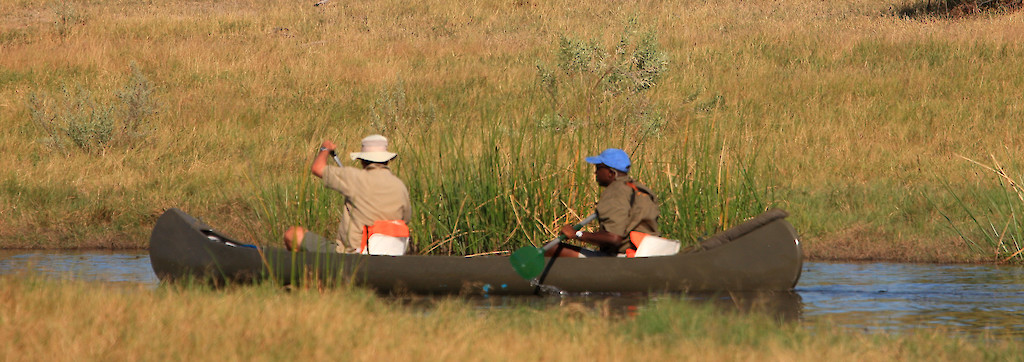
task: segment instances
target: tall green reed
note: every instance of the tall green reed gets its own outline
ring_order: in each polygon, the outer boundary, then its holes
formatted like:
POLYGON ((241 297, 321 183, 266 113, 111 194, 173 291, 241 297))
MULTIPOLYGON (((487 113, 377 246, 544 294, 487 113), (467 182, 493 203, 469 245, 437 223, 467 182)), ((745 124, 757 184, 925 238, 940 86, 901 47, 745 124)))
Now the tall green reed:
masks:
MULTIPOLYGON (((344 199, 340 194, 324 187, 318 178, 311 176, 307 170, 301 170, 289 182, 279 183, 268 183, 264 180, 250 178, 251 183, 257 184, 258 193, 250 205, 255 214, 255 220, 251 220, 246 223, 251 235, 256 235, 257 243, 271 246, 282 247, 284 234, 290 226, 299 226, 330 239, 336 236, 344 199)), ((338 263, 338 261, 323 255, 318 254, 309 259, 306 255, 299 253, 290 253, 289 262, 268 256, 261 248, 261 257, 270 271, 264 277, 275 279, 286 267, 289 285, 309 288, 324 285, 349 285, 349 280, 343 277, 342 268, 325 268, 329 270, 339 270, 339 275, 319 274, 313 271, 323 269, 319 266, 338 263), (313 268, 304 269, 301 265, 309 265, 313 268)))
MULTIPOLYGON (((662 230, 666 236, 692 243, 765 210, 774 202, 768 180, 762 178, 771 164, 760 164, 756 153, 747 155, 735 150, 713 119, 705 118, 683 125, 683 141, 670 142, 655 136, 634 132, 632 127, 590 129, 577 131, 550 130, 534 122, 507 123, 495 112, 483 111, 482 121, 495 126, 459 128, 444 124, 433 124, 413 132, 392 134, 392 148, 400 155, 391 167, 409 188, 413 209, 411 254, 462 255, 509 252, 525 245, 539 245, 555 236, 560 225, 577 222, 592 211, 601 191, 593 178, 593 167, 583 159, 610 147, 623 148, 632 155, 634 166, 631 173, 634 178, 651 187, 660 201, 662 230)), ((262 185, 254 207, 266 240, 279 240, 287 225, 302 225, 323 235, 333 235, 343 199, 338 193, 327 190, 303 169, 297 178, 278 185, 262 185)))
POLYGON ((344 200, 339 193, 326 189, 319 180, 311 176, 306 169, 304 173, 298 171, 288 181, 281 183, 272 183, 266 180, 248 176, 250 183, 255 184, 258 193, 251 203, 251 208, 255 214, 255 220, 246 224, 251 235, 255 235, 259 241, 273 243, 282 240, 284 231, 291 226, 301 226, 306 229, 328 237, 336 234, 336 227, 341 214, 340 210, 344 200))
POLYGON ((958 216, 949 210, 939 210, 950 226, 976 253, 1000 262, 1024 263, 1024 219, 1020 213, 1024 211, 1024 188, 993 156, 991 165, 963 157, 963 158, 992 173, 996 186, 986 191, 968 190, 957 191, 947 183, 946 188, 962 215, 958 216))
POLYGON ((448 137, 437 137, 421 133, 404 152, 407 163, 413 164, 402 173, 413 197, 415 250, 419 252, 463 255, 511 249, 522 245, 523 241, 538 243, 543 238, 550 238, 556 225, 574 220, 589 212, 582 205, 586 173, 571 169, 563 163, 565 149, 573 147, 571 143, 540 132, 532 134, 510 130, 491 132, 481 130, 448 137))
POLYGON ((768 176, 773 165, 758 163, 763 161, 756 152, 744 155, 730 143, 728 135, 720 134, 712 123, 686 127, 697 127, 696 137, 686 138, 681 142, 668 145, 656 151, 667 156, 654 164, 657 169, 651 173, 648 182, 662 197, 660 223, 663 235, 688 242, 695 243, 710 235, 728 228, 773 206, 775 201, 772 180, 768 176))
POLYGON ((747 160, 737 158, 725 143, 725 138, 708 125, 698 133, 700 140, 649 147, 634 141, 621 144, 603 143, 606 138, 577 136, 567 139, 561 135, 542 132, 509 131, 511 135, 500 132, 479 132, 478 138, 469 134, 452 137, 423 137, 420 151, 414 145, 404 151, 406 162, 413 164, 402 175, 413 194, 415 251, 422 253, 459 255, 512 250, 528 244, 538 245, 556 235, 558 226, 575 222, 591 212, 601 192, 593 178, 593 169, 583 158, 609 147, 620 147, 633 152, 635 178, 651 187, 659 199, 662 211, 660 222, 665 235, 692 243, 765 210, 772 201, 771 189, 757 178, 760 173, 754 156, 747 160))

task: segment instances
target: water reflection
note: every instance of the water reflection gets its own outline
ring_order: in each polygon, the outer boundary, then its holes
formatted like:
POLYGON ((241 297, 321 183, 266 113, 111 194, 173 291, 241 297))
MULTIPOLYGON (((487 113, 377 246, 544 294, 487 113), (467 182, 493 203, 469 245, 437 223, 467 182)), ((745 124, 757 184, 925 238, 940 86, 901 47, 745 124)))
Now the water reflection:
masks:
MULTIPOLYGON (((575 308, 612 317, 633 316, 652 301, 667 298, 684 298, 701 303, 709 303, 728 311, 766 313, 780 320, 795 321, 829 320, 840 326, 871 331, 901 331, 922 328, 940 328, 960 330, 968 334, 983 334, 1024 336, 1024 268, 1016 266, 906 264, 892 263, 835 263, 807 262, 795 292, 789 293, 682 295, 589 295, 559 297, 471 297, 472 301, 484 308, 502 308, 523 306, 575 308)), ((57 278, 70 278, 100 282, 141 284, 154 287, 158 284, 146 252, 22 252, 0 251, 0 274, 13 274, 30 272, 57 278)))
MULTIPOLYGON (((590 314, 596 313, 604 317, 614 318, 633 317, 650 303, 665 299, 684 299, 694 303, 711 305, 720 311, 740 313, 758 313, 768 315, 779 321, 799 321, 801 316, 802 304, 800 295, 794 292, 758 292, 734 293, 683 294, 676 293, 664 294, 601 294, 546 296, 463 296, 459 298, 485 309, 503 309, 527 307, 532 308, 545 308, 556 307, 566 309, 568 313, 576 312, 590 314)), ((428 309, 432 308, 436 303, 435 298, 410 296, 399 298, 406 305, 428 309)))

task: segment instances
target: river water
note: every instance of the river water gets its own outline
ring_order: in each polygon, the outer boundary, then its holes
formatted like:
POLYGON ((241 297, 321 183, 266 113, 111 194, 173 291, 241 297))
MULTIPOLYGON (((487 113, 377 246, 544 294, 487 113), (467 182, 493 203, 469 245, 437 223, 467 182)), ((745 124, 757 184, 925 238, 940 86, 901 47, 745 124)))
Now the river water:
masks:
MULTIPOLYGON (((1013 336, 1024 339, 1024 268, 1017 266, 807 262, 795 292, 752 301, 744 296, 693 296, 689 298, 736 306, 753 303, 768 304, 781 318, 808 321, 827 320, 837 325, 860 330, 897 332, 923 328, 943 328, 971 335, 1013 336)), ((55 278, 68 278, 114 284, 141 284, 155 288, 159 282, 153 272, 146 252, 20 252, 0 251, 0 275, 31 272, 55 278)), ((539 298, 547 305, 565 304, 573 298, 584 302, 598 300, 624 310, 637 310, 652 297, 622 296, 578 297, 555 297, 539 298)), ((479 299, 481 305, 496 307, 509 304, 509 300, 498 298, 479 299)))

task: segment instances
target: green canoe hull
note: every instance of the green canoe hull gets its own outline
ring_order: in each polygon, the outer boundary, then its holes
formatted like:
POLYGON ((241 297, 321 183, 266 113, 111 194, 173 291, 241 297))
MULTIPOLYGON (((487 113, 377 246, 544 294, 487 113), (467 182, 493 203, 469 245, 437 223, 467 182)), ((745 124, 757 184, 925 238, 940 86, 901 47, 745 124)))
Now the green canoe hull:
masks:
MULTIPOLYGON (((388 293, 520 295, 538 293, 539 286, 517 275, 507 256, 481 256, 475 257, 410 255, 402 256, 384 256, 304 252, 294 253, 281 248, 259 248, 233 240, 179 209, 169 209, 158 219, 150 239, 150 258, 155 273, 161 281, 202 280, 219 284, 265 280, 285 284, 311 280, 352 282, 388 293)), ((802 252, 795 229, 785 220, 786 212, 779 210, 772 210, 712 237, 697 247, 669 256, 638 258, 566 258, 546 259, 546 269, 537 281, 544 286, 569 293, 611 293, 757 291, 790 291, 798 282, 802 266, 802 252)))

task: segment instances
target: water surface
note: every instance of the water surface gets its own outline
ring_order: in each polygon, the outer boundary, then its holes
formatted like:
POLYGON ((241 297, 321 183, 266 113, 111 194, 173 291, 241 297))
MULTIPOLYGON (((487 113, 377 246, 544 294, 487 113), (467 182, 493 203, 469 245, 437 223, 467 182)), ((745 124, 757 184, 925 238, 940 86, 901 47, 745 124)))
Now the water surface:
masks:
POLYGON ((805 263, 805 269, 796 290, 802 297, 804 315, 813 318, 829 318, 841 325, 866 329, 899 330, 914 328, 941 327, 975 333, 1010 334, 1024 337, 1024 268, 1017 266, 908 264, 892 263, 805 263))
POLYGON ((37 274, 60 279, 76 279, 81 280, 114 283, 136 283, 155 287, 158 282, 150 264, 148 251, 118 251, 114 252, 106 251, 10 251, 0 250, 0 274, 11 274, 33 272, 37 274))
MULTIPOLYGON (((1009 335, 1024 338, 1024 268, 1016 266, 806 262, 799 284, 793 293, 775 293, 769 296, 740 294, 722 295, 688 295, 689 299, 742 310, 758 305, 785 320, 796 319, 806 321, 830 320, 839 326, 868 331, 903 331, 922 328, 945 328, 972 335, 1009 335)), ((68 278, 116 284, 131 283, 155 287, 159 284, 151 268, 147 252, 90 252, 0 251, 0 275, 31 272, 55 278, 68 278)), ((528 299, 527 303, 545 306, 564 306, 572 304, 602 308, 598 311, 632 314, 651 300, 666 296, 571 296, 528 299)), ((524 302, 523 298, 492 298, 474 298, 478 304, 486 308, 499 308, 524 302)))

